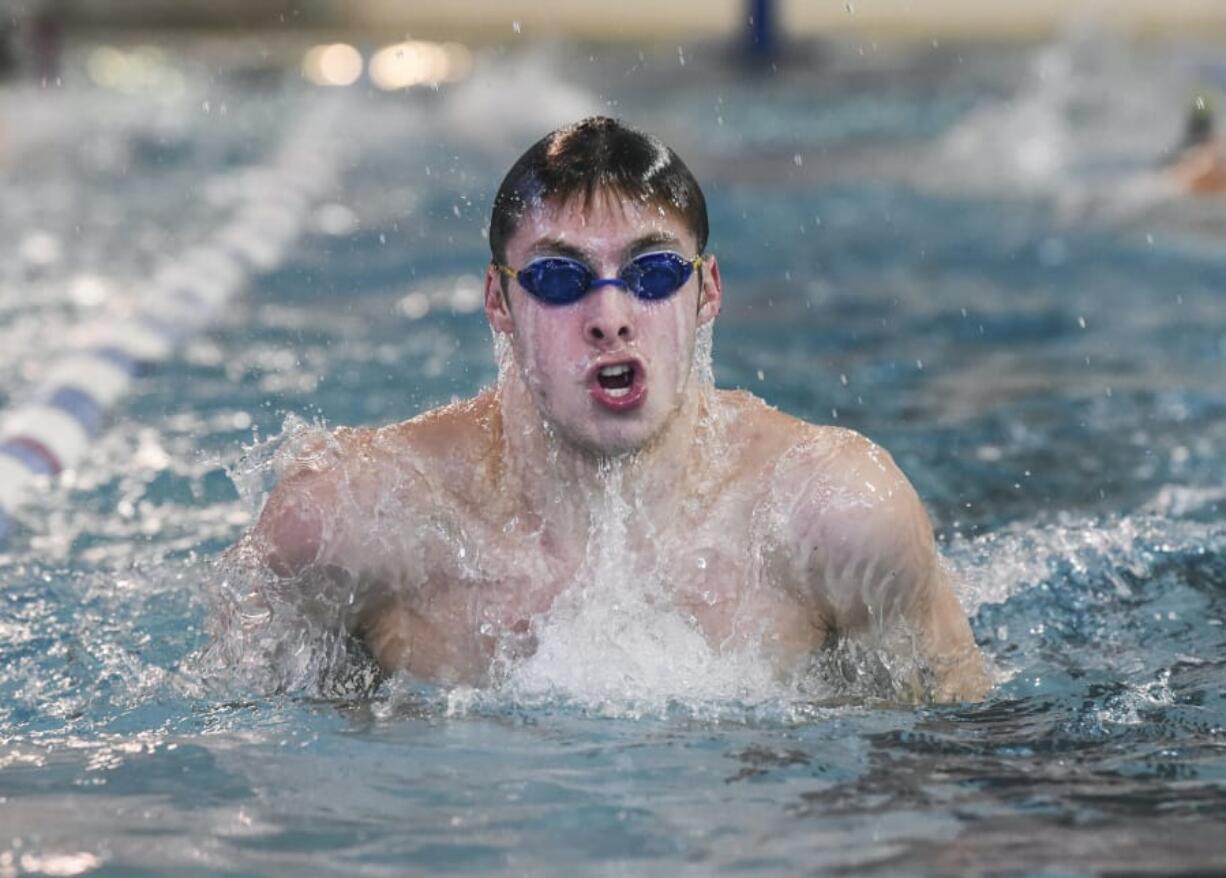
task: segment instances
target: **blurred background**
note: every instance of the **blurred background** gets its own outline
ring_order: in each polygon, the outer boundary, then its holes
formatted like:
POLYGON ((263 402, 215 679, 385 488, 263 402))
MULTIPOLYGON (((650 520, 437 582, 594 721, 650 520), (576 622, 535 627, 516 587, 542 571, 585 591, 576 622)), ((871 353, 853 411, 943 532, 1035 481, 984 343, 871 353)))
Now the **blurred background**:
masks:
POLYGON ((694 0, 451 0, 437 3, 382 0, 0 0, 0 875, 303 874, 333 875, 468 874, 767 874, 1222 874, 1226 714, 1226 159, 1217 119, 1226 80, 1226 3, 1221 0, 694 0), (738 687, 754 674, 689 674, 712 657, 663 640, 632 659, 585 642, 526 703, 514 689, 402 708, 367 676, 329 676, 346 654, 334 631, 243 628, 226 609, 246 587, 217 562, 253 520, 300 437, 315 426, 388 424, 475 392, 497 376, 480 295, 491 196, 512 161, 553 127, 596 113, 616 115, 672 144, 704 186, 726 295, 715 338, 715 378, 806 420, 855 428, 887 448, 923 496, 998 686, 982 706, 864 709, 853 677, 830 679, 833 713, 738 687), (578 666, 627 669, 616 692, 568 674, 578 666), (497 722, 450 721, 468 702, 497 722), (586 719, 676 715, 659 725, 586 719), (357 698, 342 710, 316 696, 357 698))
MULTIPOLYGON (((588 114, 610 113, 659 134, 685 158, 708 191, 715 249, 731 284, 715 374, 811 420, 835 420, 893 443, 952 529, 988 510, 997 522, 1030 507, 1012 470, 991 505, 964 505, 929 455, 941 444, 907 426, 921 422, 1008 432, 989 447, 1030 447, 1031 404, 1057 411, 1035 434, 1050 444, 1077 404, 1132 381, 1144 409, 1161 389, 1197 387, 1216 365, 1216 331, 1186 314, 1191 290, 1177 304, 1208 340, 1188 348, 1161 333, 1180 316, 1152 298, 1182 274, 1201 281, 1225 229, 1226 164, 1215 118, 1226 76, 1226 5, 1216 0, 1042 0, 987 4, 947 0, 777 0, 601 4, 548 0, 443 2, 218 0, 5 0, 0 20, 0 217, 8 256, 0 262, 0 406, 62 396, 57 364, 74 352, 121 347, 139 364, 156 360, 159 380, 136 383, 137 400, 108 391, 84 420, 85 432, 38 464, 56 474, 87 454, 105 424, 149 423, 142 406, 194 377, 183 403, 184 435, 230 466, 244 434, 277 434, 287 414, 339 423, 388 422, 473 391, 493 375, 478 296, 490 199, 506 167, 545 131, 588 114), (1195 360, 1138 373, 1119 351, 1141 341, 1195 360), (211 405, 232 413, 238 429, 215 431, 204 419, 211 405), (316 138, 323 159, 279 160, 292 147, 309 153, 316 138), (210 302, 185 318, 165 303, 210 302)), ((1166 477, 1148 461, 1113 469, 1071 435, 1067 455, 1097 481, 1052 481, 1043 496, 1116 509, 1100 475, 1134 498, 1166 477)), ((9 426, 6 434, 33 447, 47 442, 9 426)), ((0 508, 22 504, 0 493, 0 508)))
POLYGON ((595 39, 647 39, 725 35, 740 28, 757 5, 772 7, 779 26, 794 37, 853 32, 938 37, 994 36, 1047 37, 1066 25, 1071 16, 1089 16, 1133 34, 1185 33, 1200 36, 1223 29, 1226 12, 1215 0, 1175 0, 1161 4, 1139 0, 1037 0, 986 4, 959 0, 868 0, 838 3, 780 0, 761 5, 755 0, 710 0, 706 2, 651 3, 646 0, 626 0, 612 16, 603 4, 557 0, 509 3, 498 0, 472 0, 404 3, 391 0, 249 0, 9 0, 5 5, 10 17, 23 21, 49 16, 72 28, 246 27, 348 29, 373 32, 410 30, 431 37, 461 34, 474 39, 501 40, 513 18, 537 34, 595 39))
POLYGON ((177 33, 202 38, 209 32, 248 32, 270 40, 320 31, 361 41, 412 36, 431 39, 460 39, 479 44, 498 44, 512 39, 512 33, 530 38, 649 42, 712 39, 758 44, 765 39, 777 41, 762 48, 771 53, 782 43, 834 36, 900 40, 961 39, 1047 39, 1081 20, 1129 37, 1186 37, 1198 40, 1221 38, 1226 30, 1226 7, 1215 0, 1173 0, 1161 4, 1139 0, 1032 0, 1028 2, 975 3, 968 0, 844 0, 835 3, 806 0, 709 0, 705 2, 654 3, 649 0, 625 0, 614 15, 601 3, 555 0, 509 3, 498 0, 474 0, 402 3, 391 0, 120 0, 4 0, 0 17, 5 67, 10 71, 19 66, 39 74, 65 39, 95 39, 109 31, 177 33))

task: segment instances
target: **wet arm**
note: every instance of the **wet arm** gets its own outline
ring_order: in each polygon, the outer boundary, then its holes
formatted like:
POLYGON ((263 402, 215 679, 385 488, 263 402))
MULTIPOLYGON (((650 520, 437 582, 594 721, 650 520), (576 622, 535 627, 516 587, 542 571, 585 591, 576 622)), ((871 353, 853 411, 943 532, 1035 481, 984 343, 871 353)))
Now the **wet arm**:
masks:
POLYGON ((884 452, 862 439, 834 469, 837 475, 797 510, 808 586, 819 594, 836 633, 889 653, 896 667, 904 667, 911 658, 917 662, 910 680, 895 680, 907 689, 919 688, 918 696, 944 701, 980 699, 989 688, 982 657, 954 591, 952 580, 937 554, 930 521, 911 485, 884 452))
POLYGON ((247 564, 260 570, 261 588, 272 600, 333 619, 343 619, 351 631, 362 608, 376 598, 386 580, 388 548, 380 528, 378 510, 387 504, 386 487, 380 468, 364 446, 347 431, 340 431, 299 450, 299 460, 284 474, 267 501, 256 524, 236 548, 246 557, 247 564))

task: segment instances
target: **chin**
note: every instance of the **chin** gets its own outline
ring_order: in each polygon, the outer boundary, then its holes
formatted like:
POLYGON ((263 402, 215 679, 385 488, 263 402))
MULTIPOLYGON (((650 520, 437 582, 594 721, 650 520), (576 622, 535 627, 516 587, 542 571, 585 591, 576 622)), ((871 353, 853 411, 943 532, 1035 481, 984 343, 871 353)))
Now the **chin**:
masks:
POLYGON ((593 423, 589 421, 577 424, 563 421, 546 416, 546 420, 561 441, 575 449, 596 458, 614 458, 633 455, 649 445, 659 431, 656 425, 632 421, 593 423))
POLYGON ((592 450, 598 456, 608 458, 619 458, 632 456, 641 451, 650 444, 650 437, 645 438, 635 437, 617 437, 612 440, 593 445, 592 450))
POLYGON ((560 430, 559 432, 569 444, 594 457, 601 458, 618 458, 634 455, 650 444, 651 436, 640 436, 637 431, 609 431, 570 433, 560 430))

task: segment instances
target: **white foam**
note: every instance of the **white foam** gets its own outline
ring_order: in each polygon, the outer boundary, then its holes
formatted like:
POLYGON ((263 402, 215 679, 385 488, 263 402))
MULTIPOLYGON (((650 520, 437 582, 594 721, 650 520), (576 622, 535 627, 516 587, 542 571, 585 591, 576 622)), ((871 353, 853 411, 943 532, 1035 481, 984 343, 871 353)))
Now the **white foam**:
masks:
POLYGON ((536 627, 537 648, 532 656, 508 668, 503 694, 522 704, 560 698, 606 714, 662 713, 673 702, 755 702, 797 694, 778 683, 770 663, 752 651, 722 653, 713 648, 695 621, 670 602, 668 584, 655 575, 635 575, 626 529, 634 511, 623 495, 624 460, 609 461, 604 472, 604 495, 597 504, 585 558, 575 578, 536 627))

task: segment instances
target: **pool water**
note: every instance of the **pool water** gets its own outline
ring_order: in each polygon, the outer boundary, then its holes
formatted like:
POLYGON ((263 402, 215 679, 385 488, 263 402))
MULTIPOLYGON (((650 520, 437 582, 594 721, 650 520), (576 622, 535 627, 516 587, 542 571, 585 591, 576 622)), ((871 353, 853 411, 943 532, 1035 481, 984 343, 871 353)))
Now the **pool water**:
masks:
MULTIPOLYGON (((1226 870, 1226 379, 1226 253, 1218 243, 1226 202, 1183 199, 1163 187, 1155 162, 1178 135, 1189 90, 1214 79, 1213 55, 1183 46, 1124 47, 1087 39, 1040 47, 824 45, 774 72, 746 75, 712 45, 637 50, 510 45, 480 54, 471 80, 391 96, 357 88, 330 96, 343 138, 339 181, 314 208, 306 235, 172 359, 143 372, 85 461, 24 508, 0 560, 0 875, 800 874, 1198 874, 1226 870), (210 650, 210 610, 226 583, 219 557, 256 515, 286 436, 313 424, 385 424, 478 390, 497 374, 478 294, 488 205, 501 173, 525 146, 555 125, 595 111, 616 113, 673 143, 705 184, 727 297, 715 338, 715 378, 806 419, 858 429, 889 449, 923 496, 998 684, 982 704, 910 707, 855 691, 814 699, 697 699, 667 688, 667 672, 639 681, 652 698, 593 698, 579 687, 525 700, 505 691, 442 690, 399 678, 272 692, 257 670, 210 650)), ((15 405, 89 322, 131 307, 132 291, 162 254, 185 248, 219 222, 218 176, 263 158, 322 95, 288 75, 223 68, 189 51, 159 57, 176 86, 104 91, 85 80, 85 56, 68 58, 64 88, 49 95, 15 85, 2 92, 5 259, 0 261, 0 404, 15 405)))

